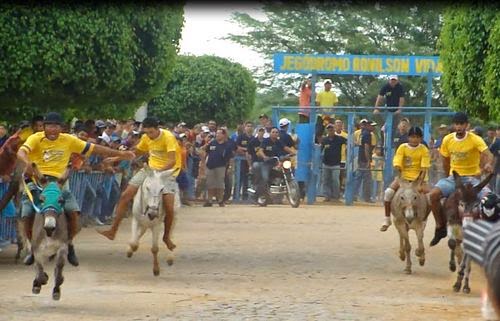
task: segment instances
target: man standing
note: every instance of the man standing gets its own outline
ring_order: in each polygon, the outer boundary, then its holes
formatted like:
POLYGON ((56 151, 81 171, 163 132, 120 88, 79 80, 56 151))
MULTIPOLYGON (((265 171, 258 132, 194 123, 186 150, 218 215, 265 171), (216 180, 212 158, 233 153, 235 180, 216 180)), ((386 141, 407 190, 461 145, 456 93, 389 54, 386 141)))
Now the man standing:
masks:
MULTIPOLYGON (((443 238, 447 236, 446 222, 446 218, 441 207, 440 201, 442 197, 448 197, 451 193, 455 191, 455 181, 452 172, 455 171, 461 176, 461 180, 464 184, 469 183, 475 185, 480 182, 481 173, 493 173, 493 156, 482 138, 466 130, 469 124, 467 115, 462 112, 457 112, 453 117, 453 123, 456 131, 444 137, 440 150, 439 150, 443 158, 443 166, 445 174, 450 176, 440 179, 430 192, 429 196, 431 204, 431 208, 436 222, 436 228, 434 237, 429 246, 434 246, 443 238), (479 167, 483 164, 483 168, 479 167)), ((483 197, 490 191, 487 185, 480 192, 479 197, 483 197)))
POLYGON ((405 101, 405 92, 403 87, 399 81, 397 75, 391 75, 389 78, 389 82, 382 87, 377 97, 375 104, 375 108, 372 114, 376 115, 380 113, 379 107, 385 98, 385 106, 389 107, 386 111, 394 113, 394 117, 393 121, 391 142, 398 123, 398 118, 402 111, 405 101))
MULTIPOLYGON (((29 136, 20 148, 17 155, 27 175, 34 175, 32 164, 36 165, 39 172, 46 177, 48 181, 56 181, 63 176, 70 159, 72 153, 77 153, 86 156, 93 154, 116 157, 117 160, 129 160, 134 158, 134 153, 127 151, 119 151, 83 141, 72 135, 62 133, 63 118, 60 114, 53 112, 49 112, 45 118, 42 131, 29 136)), ((78 231, 80 210, 75 198, 69 189, 68 182, 63 188, 64 211, 68 218, 68 232, 70 243, 68 247, 68 262, 76 267, 79 263, 74 250, 72 240, 78 231)), ((30 200, 25 192, 22 197, 21 216, 24 222, 24 226, 27 238, 31 240, 34 217, 34 209, 30 200)), ((25 258, 25 264, 29 265, 34 262, 34 256, 31 254, 25 258)), ((28 187, 31 191, 36 189, 31 182, 28 187)))
POLYGON ((317 94, 316 98, 316 102, 317 106, 322 107, 331 107, 335 106, 338 102, 338 100, 336 94, 331 90, 332 86, 332 82, 329 78, 324 81, 324 91, 321 92, 317 94))
POLYGON ((312 90, 312 83, 310 78, 308 77, 307 79, 303 81, 300 88, 299 105, 301 107, 299 113, 299 123, 308 123, 309 121, 310 110, 312 90))
POLYGON ((325 194, 325 202, 333 200, 337 201, 340 197, 340 168, 342 152, 342 148, 347 143, 347 139, 335 133, 335 125, 331 123, 326 126, 327 132, 327 136, 322 139, 321 145, 323 168, 323 173, 322 177, 323 181, 323 190, 325 194))
MULTIPOLYGON (((149 154, 148 164, 151 169, 159 171, 171 171, 173 175, 164 176, 163 186, 164 185, 162 198, 165 212, 163 240, 169 250, 175 249, 175 245, 170 238, 170 233, 174 218, 174 205, 175 195, 178 191, 176 178, 180 171, 181 165, 181 156, 179 150, 179 146, 175 137, 170 131, 159 128, 159 120, 155 117, 146 117, 142 123, 144 133, 139 142, 132 150, 138 154, 149 154)), ((147 171, 143 168, 136 173, 129 182, 125 190, 122 194, 117 204, 115 217, 110 230, 97 232, 113 241, 119 226, 127 210, 129 202, 132 201, 139 188, 147 177, 147 171)))
POLYGON ((248 200, 248 175, 251 164, 246 157, 248 150, 251 139, 252 141, 253 127, 253 122, 247 121, 244 126, 244 132, 238 135, 236 143, 237 147, 236 154, 240 156, 245 156, 245 160, 240 160, 240 186, 241 190, 242 200, 248 200))
POLYGON ((372 180, 370 168, 372 153, 373 144, 372 143, 372 132, 376 123, 372 121, 367 121, 364 128, 361 129, 360 144, 358 152, 358 167, 355 173, 355 191, 359 191, 361 186, 363 186, 363 190, 362 195, 365 202, 371 202, 371 194, 372 180))

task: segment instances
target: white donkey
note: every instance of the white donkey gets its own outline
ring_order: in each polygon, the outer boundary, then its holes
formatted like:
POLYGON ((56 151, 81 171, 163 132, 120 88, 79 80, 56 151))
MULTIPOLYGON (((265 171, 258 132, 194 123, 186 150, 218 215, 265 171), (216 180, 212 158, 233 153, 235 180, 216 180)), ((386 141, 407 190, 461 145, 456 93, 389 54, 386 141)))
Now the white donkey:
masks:
MULTIPOLYGON (((165 214, 162 197, 163 193, 164 184, 162 183, 167 177, 172 176, 173 170, 163 171, 156 171, 151 169, 146 165, 147 176, 134 198, 133 203, 132 232, 132 236, 127 253, 127 257, 131 257, 138 248, 140 239, 149 228, 152 232, 152 246, 151 251, 153 255, 153 275, 158 276, 160 272, 158 257, 159 246, 158 245, 160 233, 163 231, 163 227, 165 214)), ((173 264, 173 254, 170 250, 167 259, 168 266, 173 264)), ((180 206, 178 193, 175 194, 175 208, 180 206)), ((174 226, 172 226, 171 233, 172 233, 174 226)))
POLYGON ((425 262, 425 253, 423 241, 424 232, 426 219, 429 213, 429 209, 425 195, 418 190, 423 180, 423 172, 421 172, 415 181, 411 182, 406 181, 399 178, 400 182, 400 187, 395 194, 391 203, 391 212, 394 218, 393 222, 400 236, 400 245, 399 256, 402 261, 406 260, 406 266, 405 271, 408 275, 412 273, 410 256, 411 246, 408 233, 410 229, 414 230, 416 234, 418 242, 418 247, 414 253, 419 259, 420 266, 423 266, 425 262))

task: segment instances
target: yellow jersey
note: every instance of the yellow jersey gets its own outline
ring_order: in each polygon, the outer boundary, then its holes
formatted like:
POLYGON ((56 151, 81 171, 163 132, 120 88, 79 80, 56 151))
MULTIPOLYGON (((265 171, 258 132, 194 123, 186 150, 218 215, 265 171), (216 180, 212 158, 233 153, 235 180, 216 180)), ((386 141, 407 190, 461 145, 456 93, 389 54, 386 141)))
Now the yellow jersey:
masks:
POLYGON ((153 169, 158 170, 163 168, 167 162, 167 152, 175 152, 174 176, 177 176, 180 171, 182 164, 182 156, 180 152, 180 147, 174 135, 169 131, 164 129, 160 129, 160 134, 156 139, 151 139, 144 133, 136 147, 137 150, 149 153, 148 165, 153 169))
MULTIPOLYGON (((413 181, 417 178, 421 171, 422 170, 426 170, 430 168, 430 153, 428 149, 425 145, 421 144, 415 147, 410 146, 407 142, 399 146, 394 157, 393 162, 393 166, 401 168, 401 177, 406 180, 413 181)), ((428 174, 425 179, 427 182, 428 174)))
MULTIPOLYGON (((346 161, 346 151, 347 147, 346 144, 342 144, 341 151, 341 163, 345 163, 346 161)), ((340 132, 342 133, 335 133, 335 134, 345 138, 346 138, 347 140, 348 136, 347 132, 343 131, 340 132)))
MULTIPOLYGON (((353 134, 354 140, 354 145, 356 145, 360 146, 361 144, 361 129, 356 129, 353 134)), ((377 144, 377 137, 375 133, 373 132, 371 132, 371 142, 372 146, 376 146, 377 144)))
POLYGON ((30 160, 36 164, 39 171, 44 175, 48 175, 60 178, 64 173, 69 162, 72 153, 80 154, 84 156, 90 155, 94 149, 94 144, 89 143, 69 134, 61 133, 57 139, 52 141, 46 138, 45 132, 38 132, 29 136, 20 148, 26 151, 30 160))
POLYGON ((450 157, 450 173, 445 173, 449 175, 455 170, 461 176, 475 176, 481 174, 480 165, 480 154, 488 148, 486 144, 482 138, 470 132, 466 132, 465 137, 461 139, 456 138, 456 133, 449 134, 444 137, 440 148, 440 152, 443 157, 450 157))
POLYGON ((333 91, 329 90, 331 91, 323 91, 317 94, 316 98, 316 102, 317 102, 319 107, 332 107, 338 103, 338 100, 336 95, 333 91))

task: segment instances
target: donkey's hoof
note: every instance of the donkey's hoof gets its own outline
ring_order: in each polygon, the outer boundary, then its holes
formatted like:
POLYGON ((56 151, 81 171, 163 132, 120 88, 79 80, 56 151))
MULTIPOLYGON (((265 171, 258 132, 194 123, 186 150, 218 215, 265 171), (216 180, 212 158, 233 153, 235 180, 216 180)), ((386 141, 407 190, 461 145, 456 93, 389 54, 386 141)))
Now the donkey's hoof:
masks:
POLYGON ((404 272, 407 274, 412 274, 411 268, 405 268, 404 272))
POLYGON ((425 258, 423 257, 422 256, 419 260, 419 262, 420 266, 424 266, 425 262, 425 258))
POLYGON ((456 270, 456 264, 454 262, 450 262, 449 267, 449 268, 451 272, 455 272, 456 270))
POLYGON ((159 276, 160 272, 160 270, 158 269, 153 269, 153 272, 154 276, 159 276))
POLYGON ((400 260, 403 261, 405 260, 406 256, 404 252, 400 252, 399 255, 400 260))
POLYGON ((418 249, 418 247, 415 251, 415 255, 418 257, 420 257, 424 254, 424 250, 422 249, 418 249))
POLYGON ((61 296, 61 293, 60 288, 54 288, 53 291, 52 296, 53 300, 59 300, 61 296))
POLYGON ((127 251, 127 257, 130 258, 132 257, 133 253, 132 251, 127 251))
POLYGON ((462 291, 464 292, 462 293, 469 294, 471 291, 469 287, 464 287, 462 291))
POLYGON ((46 285, 48 282, 49 277, 47 273, 45 273, 44 271, 43 276, 41 279, 41 285, 46 285))
POLYGON ((172 258, 167 258, 167 260, 166 261, 169 266, 172 266, 174 262, 174 259, 172 258))
POLYGON ((454 292, 459 292, 461 287, 461 284, 455 283, 453 287, 454 292))
POLYGON ((32 291, 33 294, 39 294, 41 290, 41 287, 39 286, 33 286, 32 291))

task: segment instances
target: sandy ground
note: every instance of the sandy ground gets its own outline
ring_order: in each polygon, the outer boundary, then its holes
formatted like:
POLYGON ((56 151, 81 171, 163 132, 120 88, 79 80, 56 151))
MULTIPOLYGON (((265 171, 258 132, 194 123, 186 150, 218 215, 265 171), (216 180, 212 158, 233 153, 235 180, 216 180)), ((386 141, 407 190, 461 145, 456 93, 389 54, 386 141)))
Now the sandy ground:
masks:
MULTIPOLYGON (((403 274, 404 264, 397 256, 399 244, 397 233, 393 226, 385 233, 378 231, 382 216, 382 207, 321 205, 305 206, 295 209, 280 204, 264 208, 239 205, 230 205, 224 208, 183 207, 177 217, 175 240, 177 245, 175 263, 170 267, 165 263, 166 247, 162 248, 161 275, 153 277, 149 231, 144 237, 136 255, 128 260, 125 253, 130 231, 130 220, 124 220, 116 241, 109 241, 98 235, 93 228, 86 228, 78 235, 76 243, 81 264, 77 268, 67 265, 61 301, 51 300, 52 266, 48 272, 51 278, 39 295, 32 295, 31 290, 34 268, 13 264, 15 247, 9 247, 0 253, 0 320, 293 320, 480 320, 480 295, 485 279, 474 265, 470 294, 454 293, 452 289, 456 274, 448 271, 448 251, 445 241, 432 248, 428 247, 434 227, 433 218, 429 219, 425 237, 427 263, 420 267, 412 249, 413 275, 403 274)), ((413 231, 412 242, 416 244, 413 231)))

